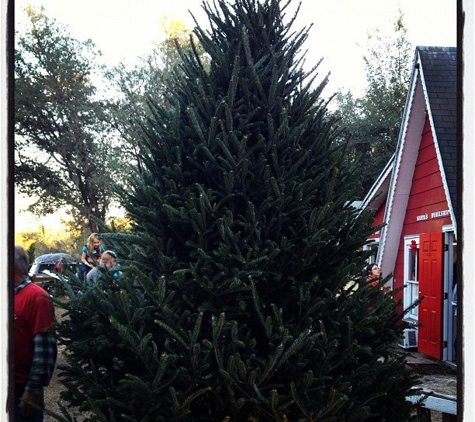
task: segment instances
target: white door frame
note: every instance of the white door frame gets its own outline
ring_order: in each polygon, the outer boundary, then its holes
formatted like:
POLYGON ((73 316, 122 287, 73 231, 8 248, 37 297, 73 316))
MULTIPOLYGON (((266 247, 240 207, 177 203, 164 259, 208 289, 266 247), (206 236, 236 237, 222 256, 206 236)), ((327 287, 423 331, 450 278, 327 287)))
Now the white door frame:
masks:
POLYGON ((456 314, 457 310, 456 299, 456 290, 454 299, 454 295, 453 285, 454 281, 454 259, 455 255, 454 248, 454 243, 456 243, 454 228, 451 224, 450 226, 443 226, 445 251, 444 254, 444 279, 443 328, 443 339, 445 347, 443 349, 443 360, 455 364, 455 352, 454 347, 455 331, 456 314))

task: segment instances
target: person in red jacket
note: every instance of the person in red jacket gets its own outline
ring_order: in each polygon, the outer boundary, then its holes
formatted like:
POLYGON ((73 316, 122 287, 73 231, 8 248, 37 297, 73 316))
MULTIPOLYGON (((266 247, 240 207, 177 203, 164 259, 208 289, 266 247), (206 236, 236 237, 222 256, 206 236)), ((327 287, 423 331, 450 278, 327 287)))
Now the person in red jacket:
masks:
POLYGON ((48 298, 48 294, 43 288, 32 282, 28 275, 28 257, 24 249, 20 246, 15 246, 14 255, 15 259, 13 276, 15 293, 14 298, 14 361, 15 401, 15 422, 43 422, 44 418, 42 409, 44 402, 43 388, 48 385, 51 379, 57 358, 57 341, 51 328, 54 322, 54 305, 48 298))
POLYGON ((380 281, 381 274, 381 270, 380 269, 376 263, 371 263, 373 264, 369 264, 366 268, 366 282, 376 287, 380 281))
MULTIPOLYGON (((378 286, 381 280, 381 270, 376 263, 372 263, 367 266, 365 270, 366 270, 366 283, 376 287, 378 286)), ((381 286, 381 290, 383 290, 387 293, 390 293, 390 288, 386 286, 382 285, 381 286)))

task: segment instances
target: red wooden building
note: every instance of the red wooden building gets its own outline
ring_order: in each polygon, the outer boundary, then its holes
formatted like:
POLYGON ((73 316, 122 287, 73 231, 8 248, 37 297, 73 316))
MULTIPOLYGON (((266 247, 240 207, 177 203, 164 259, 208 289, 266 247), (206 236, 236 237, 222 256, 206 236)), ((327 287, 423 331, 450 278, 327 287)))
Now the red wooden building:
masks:
POLYGON ((375 224, 386 224, 381 231, 372 236, 368 247, 377 250, 375 257, 384 275, 392 274, 391 288, 406 286, 400 294, 406 309, 420 297, 424 297, 420 305, 409 311, 404 319, 414 324, 414 328, 408 329, 401 343, 404 347, 417 347, 418 351, 432 357, 454 363, 456 355, 455 339, 457 307, 455 262, 457 258, 456 213, 457 202, 456 133, 456 47, 416 47, 413 69, 396 152, 364 200, 363 205, 376 209, 375 224))

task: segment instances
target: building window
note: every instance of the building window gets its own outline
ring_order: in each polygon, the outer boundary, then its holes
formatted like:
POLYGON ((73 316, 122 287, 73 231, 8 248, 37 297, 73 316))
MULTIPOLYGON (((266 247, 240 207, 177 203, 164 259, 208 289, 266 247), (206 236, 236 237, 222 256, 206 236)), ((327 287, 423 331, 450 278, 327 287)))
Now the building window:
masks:
POLYGON ((369 243, 363 246, 363 250, 366 251, 371 251, 370 255, 367 259, 367 263, 370 264, 376 262, 379 244, 379 239, 375 239, 377 240, 373 240, 369 243))
MULTIPOLYGON (((405 239, 404 275, 404 283, 405 287, 404 292, 404 308, 407 309, 411 307, 419 298, 419 277, 418 273, 419 269, 418 261, 419 255, 419 238, 412 237, 405 239)), ((418 306, 410 309, 406 316, 406 319, 417 321, 418 317, 418 306)))

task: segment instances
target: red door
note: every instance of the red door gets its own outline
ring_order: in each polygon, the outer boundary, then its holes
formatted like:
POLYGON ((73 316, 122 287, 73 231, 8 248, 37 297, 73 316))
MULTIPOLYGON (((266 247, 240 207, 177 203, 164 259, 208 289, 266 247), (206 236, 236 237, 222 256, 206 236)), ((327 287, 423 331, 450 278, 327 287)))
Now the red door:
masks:
POLYGON ((420 295, 423 299, 419 306, 418 351, 432 357, 442 360, 443 321, 443 233, 420 234, 419 261, 419 287, 420 295))

